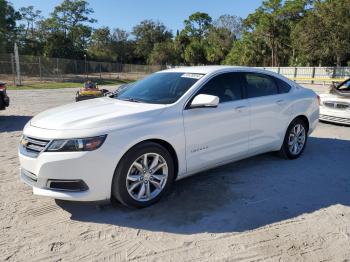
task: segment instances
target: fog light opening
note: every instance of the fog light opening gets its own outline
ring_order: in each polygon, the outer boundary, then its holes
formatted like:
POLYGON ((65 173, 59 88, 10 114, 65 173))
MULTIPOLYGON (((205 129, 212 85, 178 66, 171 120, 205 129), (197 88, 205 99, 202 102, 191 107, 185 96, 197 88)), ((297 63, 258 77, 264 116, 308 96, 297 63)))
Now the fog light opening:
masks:
POLYGON ((48 180, 47 187, 52 190, 59 191, 78 192, 80 192, 88 190, 88 187, 86 183, 82 180, 56 180, 50 179, 52 180, 48 180))

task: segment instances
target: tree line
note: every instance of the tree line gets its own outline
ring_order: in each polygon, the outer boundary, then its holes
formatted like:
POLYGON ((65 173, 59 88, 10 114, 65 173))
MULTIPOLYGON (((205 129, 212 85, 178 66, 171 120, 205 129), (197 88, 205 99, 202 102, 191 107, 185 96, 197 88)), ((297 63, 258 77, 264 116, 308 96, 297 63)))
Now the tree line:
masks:
POLYGON ((122 63, 186 65, 215 64, 223 64, 257 66, 350 66, 350 0, 264 0, 260 7, 244 19, 227 13, 214 20, 208 13, 196 12, 185 19, 183 29, 172 32, 160 21, 145 20, 134 26, 130 33, 120 28, 112 29, 108 27, 93 28, 97 20, 92 17, 94 12, 86 0, 65 0, 55 8, 47 18, 43 17, 40 11, 31 6, 25 7, 16 10, 8 0, 0 0, 0 53, 13 52, 14 42, 18 44, 20 54, 77 59, 83 59, 85 54, 89 59, 100 61, 110 61, 122 63))

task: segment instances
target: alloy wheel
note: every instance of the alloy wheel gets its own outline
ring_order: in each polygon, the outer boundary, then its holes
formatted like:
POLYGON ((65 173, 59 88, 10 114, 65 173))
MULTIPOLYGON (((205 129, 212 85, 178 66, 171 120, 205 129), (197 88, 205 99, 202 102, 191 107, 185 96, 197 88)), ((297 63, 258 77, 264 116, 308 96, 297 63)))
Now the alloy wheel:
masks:
POLYGON ((306 132, 304 127, 300 124, 296 124, 291 130, 289 135, 288 142, 288 146, 290 153, 294 155, 298 155, 302 150, 305 144, 306 138, 306 132))
POLYGON ((160 155, 156 153, 146 153, 139 157, 133 162, 128 171, 126 179, 126 187, 129 194, 134 200, 143 202, 152 200, 161 193, 165 186, 168 178, 168 166, 164 158, 160 155))

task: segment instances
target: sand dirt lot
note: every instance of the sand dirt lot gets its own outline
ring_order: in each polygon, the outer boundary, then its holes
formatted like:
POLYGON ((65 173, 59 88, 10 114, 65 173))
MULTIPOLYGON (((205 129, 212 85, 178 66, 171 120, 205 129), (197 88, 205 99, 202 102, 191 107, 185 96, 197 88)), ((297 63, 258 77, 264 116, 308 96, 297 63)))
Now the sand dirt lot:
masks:
POLYGON ((292 161, 283 160, 274 154, 266 154, 220 167, 177 182, 169 195, 158 204, 142 210, 129 209, 121 206, 113 207, 108 204, 98 207, 92 204, 73 203, 33 196, 30 188, 19 181, 18 169, 17 148, 23 126, 34 115, 48 108, 73 101, 75 93, 73 89, 56 90, 10 91, 11 105, 6 111, 0 111, 0 261, 197 261, 350 261, 350 127, 345 127, 321 123, 309 139, 307 148, 300 159, 292 161))

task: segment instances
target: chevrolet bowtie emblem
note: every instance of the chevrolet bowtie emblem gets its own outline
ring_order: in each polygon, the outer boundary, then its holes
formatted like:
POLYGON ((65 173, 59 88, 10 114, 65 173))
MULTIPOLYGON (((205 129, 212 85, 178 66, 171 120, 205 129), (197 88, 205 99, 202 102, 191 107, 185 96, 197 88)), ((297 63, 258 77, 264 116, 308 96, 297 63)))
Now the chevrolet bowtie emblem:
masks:
POLYGON ((22 145, 26 147, 27 146, 29 142, 24 138, 22 138, 21 143, 22 145))

